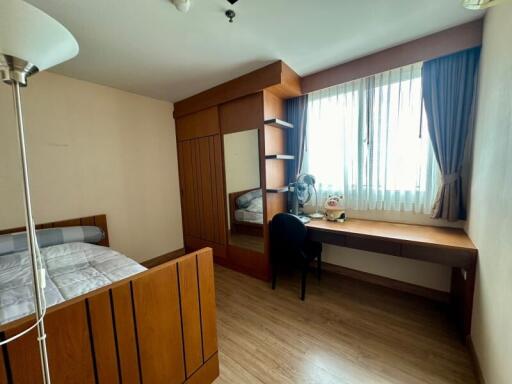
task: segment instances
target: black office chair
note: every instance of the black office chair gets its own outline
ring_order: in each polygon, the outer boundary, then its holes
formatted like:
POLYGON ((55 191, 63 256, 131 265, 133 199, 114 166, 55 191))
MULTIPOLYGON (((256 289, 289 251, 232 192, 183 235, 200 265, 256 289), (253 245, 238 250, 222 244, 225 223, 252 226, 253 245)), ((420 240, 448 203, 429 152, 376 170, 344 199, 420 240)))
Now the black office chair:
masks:
POLYGON ((272 269, 272 289, 275 289, 277 277, 277 269, 284 261, 295 262, 299 262, 302 269, 301 301, 305 299, 306 282, 309 265, 312 261, 317 260, 317 276, 320 281, 321 275, 321 261, 322 244, 308 239, 307 234, 307 229, 304 224, 297 216, 287 213, 279 213, 274 216, 270 224, 271 257, 272 269))

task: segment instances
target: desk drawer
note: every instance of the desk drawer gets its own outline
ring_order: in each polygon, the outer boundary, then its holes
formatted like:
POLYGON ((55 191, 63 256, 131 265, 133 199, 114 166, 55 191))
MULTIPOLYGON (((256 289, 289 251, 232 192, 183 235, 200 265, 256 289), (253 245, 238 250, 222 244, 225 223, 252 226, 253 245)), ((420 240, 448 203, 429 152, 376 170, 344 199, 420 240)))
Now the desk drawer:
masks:
POLYGON ((399 243, 392 242, 388 240, 383 240, 368 238, 351 236, 347 236, 346 241, 346 247, 364 250, 374 252, 399 256, 401 251, 399 243))
POLYGON ((309 239, 314 241, 341 246, 345 246, 346 240, 346 236, 342 234, 336 233, 327 232, 323 231, 309 230, 308 233, 309 239))
POLYGON ((475 264, 476 256, 470 252, 462 250, 426 246, 414 244, 402 244, 402 249, 401 256, 403 257, 410 258, 453 267, 462 267, 460 268, 470 267, 475 264))

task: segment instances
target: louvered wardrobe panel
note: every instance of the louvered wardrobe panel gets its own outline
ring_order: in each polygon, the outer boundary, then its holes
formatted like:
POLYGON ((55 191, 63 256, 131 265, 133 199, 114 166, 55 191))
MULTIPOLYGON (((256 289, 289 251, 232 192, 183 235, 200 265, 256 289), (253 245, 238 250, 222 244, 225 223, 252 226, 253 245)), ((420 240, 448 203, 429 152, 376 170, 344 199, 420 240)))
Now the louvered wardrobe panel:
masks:
POLYGON ((226 235, 226 199, 225 201, 222 149, 217 109, 200 112, 196 115, 190 115, 176 120, 178 134, 178 155, 182 204, 183 226, 186 247, 189 251, 207 246, 212 247, 216 257, 225 257, 226 235))

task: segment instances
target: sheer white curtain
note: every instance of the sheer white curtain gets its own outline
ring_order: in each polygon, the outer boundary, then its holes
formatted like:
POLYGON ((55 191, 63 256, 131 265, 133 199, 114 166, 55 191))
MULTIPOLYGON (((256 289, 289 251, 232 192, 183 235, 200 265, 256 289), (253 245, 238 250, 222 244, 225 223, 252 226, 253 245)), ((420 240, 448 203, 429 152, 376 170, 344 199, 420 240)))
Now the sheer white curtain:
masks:
POLYGON ((382 210, 409 211, 430 214, 440 180, 439 170, 434 158, 423 109, 421 86, 421 64, 415 64, 309 94, 305 157, 302 171, 315 175, 322 200, 330 194, 337 193, 344 195, 346 208, 354 210, 382 210))

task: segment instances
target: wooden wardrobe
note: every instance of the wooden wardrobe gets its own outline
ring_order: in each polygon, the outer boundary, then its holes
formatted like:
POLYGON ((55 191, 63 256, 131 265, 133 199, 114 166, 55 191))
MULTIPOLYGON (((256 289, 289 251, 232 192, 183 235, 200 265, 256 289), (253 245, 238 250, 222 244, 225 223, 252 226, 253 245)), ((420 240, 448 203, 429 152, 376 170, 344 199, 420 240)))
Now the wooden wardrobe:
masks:
POLYGON ((213 248, 216 258, 224 258, 226 254, 225 246, 226 242, 224 196, 224 182, 222 153, 218 112, 218 108, 214 107, 184 117, 176 120, 177 132, 177 142, 182 212, 184 238, 186 249, 199 249, 207 246, 213 248))
POLYGON ((184 240, 186 250, 191 251, 205 247, 213 248, 215 262, 266 281, 270 276, 268 236, 268 223, 275 213, 286 211, 287 195, 286 165, 289 158, 286 154, 286 130, 292 128, 282 121, 286 120, 284 104, 287 98, 295 97, 301 94, 300 78, 283 62, 279 61, 261 69, 176 103, 174 113, 176 127, 184 240), (249 130, 258 129, 258 140, 260 184, 263 196, 263 230, 264 252, 259 253, 237 247, 229 243, 228 216, 227 206, 223 135, 249 130))

